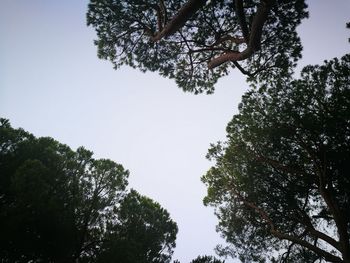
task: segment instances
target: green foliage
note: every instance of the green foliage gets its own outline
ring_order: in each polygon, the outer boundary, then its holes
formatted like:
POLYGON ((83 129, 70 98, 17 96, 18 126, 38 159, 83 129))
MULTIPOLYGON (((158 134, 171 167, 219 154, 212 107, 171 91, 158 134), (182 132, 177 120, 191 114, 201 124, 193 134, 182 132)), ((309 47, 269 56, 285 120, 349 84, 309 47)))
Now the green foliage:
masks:
POLYGON ((162 263, 169 262, 172 254, 172 250, 175 246, 175 242, 177 230, 177 226, 170 218, 168 213, 157 203, 146 197, 139 195, 136 191, 132 190, 125 198, 118 209, 118 224, 111 226, 108 235, 110 242, 106 243, 101 247, 102 251, 98 262, 143 262, 162 263), (160 250, 163 253, 159 254, 160 250))
POLYGON ((221 253, 238 255, 243 262, 264 262, 268 260, 275 262, 313 262, 317 259, 331 261, 348 262, 349 258, 350 210, 350 55, 346 55, 340 60, 336 59, 327 62, 322 66, 308 66, 303 69, 300 79, 292 81, 281 81, 272 86, 264 86, 257 90, 250 91, 245 94, 239 107, 240 113, 234 116, 227 128, 227 142, 213 145, 209 151, 208 157, 217 163, 201 178, 209 189, 204 204, 214 206, 219 220, 218 229, 232 246, 227 248, 221 248, 221 253))
MULTIPOLYGON (((156 0, 149 1, 139 0, 91 0, 87 14, 87 24, 96 29, 98 38, 95 42, 98 49, 98 57, 112 62, 116 69, 125 64, 144 71, 156 71, 161 75, 175 80, 179 87, 186 91, 197 93, 203 92, 212 93, 214 89, 214 85, 220 77, 227 75, 237 64, 229 62, 220 65, 212 69, 208 69, 208 63, 214 59, 228 52, 242 52, 247 45, 224 40, 228 37, 242 37, 244 34, 241 27, 234 2, 230 0, 221 1, 215 0, 209 1, 189 18, 182 17, 182 27, 156 42, 152 38, 167 25, 170 19, 179 15, 179 10, 189 1, 181 0, 172 0, 168 1, 156 0)), ((304 0, 276 0, 271 9, 263 28, 262 37, 258 44, 254 54, 240 64, 241 71, 250 76, 249 81, 255 81, 273 79, 274 76, 288 76, 296 62, 301 56, 302 46, 296 32, 296 27, 307 14, 304 0)), ((243 19, 247 25, 247 31, 254 31, 253 22, 258 7, 267 1, 250 0, 243 3, 244 15, 243 19)))
POLYGON ((169 215, 160 205, 145 197, 141 196, 133 190, 129 194, 126 189, 129 172, 119 164, 107 159, 94 159, 91 152, 81 147, 75 152, 65 145, 59 143, 51 138, 37 138, 21 129, 13 129, 7 120, 1 119, 0 124, 0 262, 98 262, 109 251, 111 257, 124 253, 124 262, 167 262, 170 258, 174 247, 177 230, 176 224, 170 219, 169 215), (118 242, 126 245, 123 247, 110 247, 118 242), (139 255, 138 259, 132 257, 134 253, 139 255), (136 227, 138 236, 133 235, 136 227), (147 236, 149 240, 138 238, 147 236), (130 245, 137 241, 138 246, 130 245), (119 228, 123 235, 116 232, 119 228), (137 215, 139 220, 134 221, 137 215))

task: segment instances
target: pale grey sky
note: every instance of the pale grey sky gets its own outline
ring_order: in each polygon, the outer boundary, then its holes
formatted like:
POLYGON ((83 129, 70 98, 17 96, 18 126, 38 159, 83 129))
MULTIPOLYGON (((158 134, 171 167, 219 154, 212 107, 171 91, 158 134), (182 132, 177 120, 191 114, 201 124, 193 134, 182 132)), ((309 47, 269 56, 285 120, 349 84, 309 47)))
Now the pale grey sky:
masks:
MULTIPOLYGON (((93 41, 95 34, 93 30, 86 27, 85 15, 88 1, 54 0, 0 0, 0 116, 9 119, 14 127, 21 127, 37 136, 50 136, 74 149, 82 145, 95 152, 95 158, 110 158, 131 171, 130 186, 157 201, 170 212, 172 218, 178 223, 179 231, 174 258, 186 263, 199 255, 212 254, 216 244, 224 242, 214 230, 217 222, 212 209, 203 206, 202 202, 206 189, 199 179, 211 165, 204 157, 210 143, 225 139, 225 129, 228 122, 237 111, 237 107, 242 95, 248 88, 242 75, 235 71, 218 82, 215 95, 195 95, 182 92, 172 80, 165 79, 154 73, 143 73, 125 66, 116 72, 110 63, 98 59, 93 41)), ((310 3, 310 17, 299 29, 304 46, 303 57, 299 65, 321 63, 325 59, 342 56, 350 51, 350 45, 347 41, 350 31, 345 29, 345 23, 350 20, 350 0, 314 0, 310 3)))

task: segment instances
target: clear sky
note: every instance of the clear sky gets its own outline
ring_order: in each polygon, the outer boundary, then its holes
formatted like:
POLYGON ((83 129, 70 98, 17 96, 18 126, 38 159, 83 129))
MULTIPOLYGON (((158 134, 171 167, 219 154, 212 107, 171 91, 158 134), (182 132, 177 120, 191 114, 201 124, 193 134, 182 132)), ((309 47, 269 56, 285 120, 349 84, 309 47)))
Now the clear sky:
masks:
MULTIPOLYGON (((143 73, 125 66, 115 72, 110 62, 98 60, 93 42, 96 33, 86 26, 85 16, 88 1, 55 0, 0 0, 0 116, 9 119, 14 127, 21 127, 37 136, 50 136, 74 149, 82 145, 95 152, 95 158, 110 158, 130 170, 130 186, 157 201, 168 210, 179 227, 176 250, 173 258, 185 263, 200 255, 213 254, 215 245, 224 242, 215 231, 216 219, 211 208, 203 207, 202 202, 206 189, 199 179, 211 165, 204 157, 210 143, 225 139, 225 126, 235 113, 242 94, 248 89, 243 76, 235 71, 218 82, 215 95, 193 95, 178 89, 172 80, 165 79, 154 73, 143 73)), ((346 41, 350 36, 350 30, 345 30, 345 23, 350 20, 350 0, 314 0, 310 2, 310 18, 304 21, 299 30, 304 47, 303 56, 300 65, 321 63, 325 59, 342 56, 350 51, 350 44, 346 41)))

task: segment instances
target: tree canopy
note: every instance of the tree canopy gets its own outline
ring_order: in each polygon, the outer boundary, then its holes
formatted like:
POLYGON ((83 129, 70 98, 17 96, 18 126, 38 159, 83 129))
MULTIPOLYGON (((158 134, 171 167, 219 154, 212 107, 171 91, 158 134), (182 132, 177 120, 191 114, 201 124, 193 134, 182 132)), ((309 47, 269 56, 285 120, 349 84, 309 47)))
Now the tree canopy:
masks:
POLYGON ((110 227, 110 231, 107 236, 109 241, 102 246, 102 251, 98 261, 102 263, 115 262, 123 262, 127 263, 142 262, 162 263, 170 261, 175 242, 177 231, 177 227, 170 218, 168 212, 162 208, 159 204, 155 203, 150 199, 137 193, 134 189, 124 199, 121 206, 118 210, 118 219, 119 223, 110 227))
POLYGON ((169 214, 157 203, 133 190, 126 190, 129 173, 119 164, 107 159, 94 159, 91 152, 81 147, 76 151, 50 138, 37 138, 21 129, 13 129, 7 120, 1 119, 0 126, 0 262, 111 262, 122 257, 124 262, 169 262, 175 245, 177 226, 170 218, 169 214))
POLYGON ((218 229, 231 245, 218 249, 224 254, 238 255, 243 262, 263 262, 268 259, 272 262, 315 262, 316 260, 334 262, 350 262, 350 246, 349 242, 350 228, 350 55, 346 55, 342 58, 327 61, 321 66, 307 66, 302 70, 300 79, 280 82, 272 86, 263 86, 259 89, 250 91, 245 94, 239 107, 239 114, 235 115, 227 128, 227 142, 213 145, 209 151, 208 158, 215 160, 215 165, 201 178, 209 189, 204 204, 214 206, 219 220, 218 229))
POLYGON ((212 256, 208 256, 207 255, 203 256, 199 256, 195 259, 190 262, 191 263, 224 263, 224 261, 222 261, 212 256))
POLYGON ((98 48, 98 58, 110 60, 116 69, 122 65, 128 65, 144 71, 156 71, 163 76, 175 79, 176 83, 184 90, 196 93, 203 92, 211 93, 214 89, 214 85, 220 77, 228 74, 231 68, 237 68, 251 80, 257 81, 273 79, 274 76, 281 76, 290 74, 295 63, 301 56, 302 46, 296 32, 296 28, 303 18, 307 17, 306 6, 303 0, 248 0, 223 1, 213 0, 208 1, 200 0, 153 0, 149 1, 141 0, 91 0, 87 14, 87 23, 96 29, 98 38, 95 42, 98 48))

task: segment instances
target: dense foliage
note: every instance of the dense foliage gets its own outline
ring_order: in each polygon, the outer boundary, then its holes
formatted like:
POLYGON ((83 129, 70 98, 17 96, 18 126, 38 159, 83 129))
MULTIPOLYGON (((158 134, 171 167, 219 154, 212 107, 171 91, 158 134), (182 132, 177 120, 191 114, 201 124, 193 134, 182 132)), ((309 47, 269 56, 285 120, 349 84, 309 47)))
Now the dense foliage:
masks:
POLYGON ((163 76, 175 79, 177 85, 186 91, 198 93, 203 92, 211 93, 214 89, 214 85, 220 77, 228 74, 231 68, 235 67, 248 76, 250 80, 272 80, 274 76, 286 76, 290 73, 295 62, 301 57, 301 44, 296 32, 296 27, 307 14, 304 0, 248 0, 223 1, 213 0, 209 1, 199 0, 153 0, 149 1, 139 0, 90 0, 87 16, 87 23, 96 29, 98 38, 95 42, 98 48, 98 58, 110 60, 116 68, 126 64, 144 71, 156 71, 163 76))
POLYGON ((113 262, 120 262, 127 263, 142 262, 163 263, 167 262, 171 259, 172 251, 175 246, 175 241, 177 230, 175 223, 169 218, 169 214, 158 204, 146 197, 139 195, 136 191, 132 190, 124 199, 121 206, 118 210, 118 219, 119 223, 110 227, 110 231, 107 235, 107 241, 102 247, 102 252, 99 258, 98 262, 104 263, 113 262))
POLYGON ((273 262, 313 262, 317 260, 335 262, 350 262, 350 246, 349 242, 350 228, 350 54, 340 59, 334 59, 321 66, 308 66, 303 69, 300 80, 282 81, 271 86, 247 92, 239 106, 240 112, 234 116, 227 128, 227 142, 213 145, 207 156, 217 162, 202 179, 208 187, 208 193, 204 203, 215 207, 219 222, 218 229, 232 246, 219 249, 222 253, 238 255, 243 262, 264 262, 269 259, 273 262))
POLYGON ((83 148, 73 151, 67 146, 59 143, 51 138, 37 138, 21 129, 13 129, 7 120, 1 119, 0 128, 0 262, 111 262, 123 257, 123 262, 169 262, 175 245, 177 226, 170 218, 168 213, 158 204, 134 191, 126 191, 129 172, 119 164, 107 159, 94 159, 91 152, 83 148))
POLYGON ((212 256, 198 256, 198 257, 190 262, 191 263, 224 263, 224 261, 222 261, 212 256))

